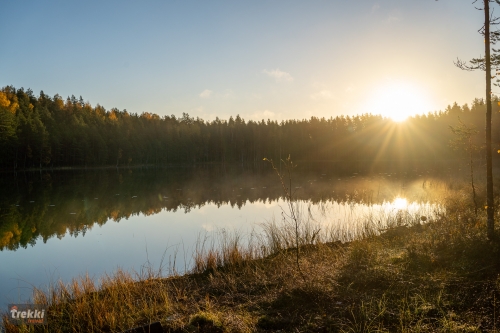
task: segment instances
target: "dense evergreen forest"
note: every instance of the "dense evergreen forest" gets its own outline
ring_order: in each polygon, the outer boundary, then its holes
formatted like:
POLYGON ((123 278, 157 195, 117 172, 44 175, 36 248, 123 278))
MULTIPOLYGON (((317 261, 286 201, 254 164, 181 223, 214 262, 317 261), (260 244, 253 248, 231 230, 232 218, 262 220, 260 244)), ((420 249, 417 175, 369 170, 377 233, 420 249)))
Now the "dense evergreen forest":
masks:
MULTIPOLYGON (((443 111, 415 116, 401 123, 368 113, 356 116, 343 116, 281 121, 246 121, 239 116, 225 120, 217 119, 210 122, 184 114, 179 119, 175 116, 160 116, 146 112, 139 115, 115 108, 108 110, 99 105, 93 106, 81 98, 69 97, 65 100, 57 94, 52 98, 42 92, 36 97, 32 91, 7 86, 0 90, 0 168, 4 170, 39 168, 150 165, 181 165, 201 163, 226 163, 261 164, 264 157, 276 160, 291 154, 293 161, 326 161, 336 163, 338 167, 350 170, 362 165, 372 168, 397 165, 402 168, 426 167, 440 161, 457 159, 464 153, 450 148, 450 141, 455 137, 448 127, 458 125, 459 117, 466 126, 475 126, 479 131, 474 139, 479 147, 483 147, 485 105, 482 99, 475 99, 470 106, 454 104, 443 111)), ((494 148, 498 150, 500 121, 498 99, 494 99, 493 136, 494 148)), ((483 153, 479 148, 476 157, 481 157, 483 153)))

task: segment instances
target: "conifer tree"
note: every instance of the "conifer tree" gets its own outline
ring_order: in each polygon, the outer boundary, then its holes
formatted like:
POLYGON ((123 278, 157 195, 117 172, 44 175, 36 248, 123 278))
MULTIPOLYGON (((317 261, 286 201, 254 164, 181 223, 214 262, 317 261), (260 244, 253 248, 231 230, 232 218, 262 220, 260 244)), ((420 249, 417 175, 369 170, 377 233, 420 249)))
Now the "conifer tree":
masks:
MULTIPOLYGON (((492 78, 491 73, 492 67, 496 68, 500 68, 500 57, 498 53, 499 50, 493 49, 494 55, 491 54, 491 46, 500 40, 500 31, 496 30, 492 31, 490 26, 499 24, 499 18, 491 18, 490 3, 495 3, 500 5, 500 0, 482 0, 483 4, 482 8, 476 8, 484 12, 484 26, 478 31, 484 36, 485 46, 485 56, 480 58, 475 58, 469 61, 469 63, 459 60, 455 61, 456 66, 464 70, 470 71, 479 69, 485 71, 486 101, 485 147, 486 151, 487 201, 486 205, 487 215, 487 235, 491 241, 494 237, 494 204, 493 187, 492 164, 491 129, 492 119, 492 91, 491 82, 492 78)), ((479 2, 477 0, 473 3, 479 2)))

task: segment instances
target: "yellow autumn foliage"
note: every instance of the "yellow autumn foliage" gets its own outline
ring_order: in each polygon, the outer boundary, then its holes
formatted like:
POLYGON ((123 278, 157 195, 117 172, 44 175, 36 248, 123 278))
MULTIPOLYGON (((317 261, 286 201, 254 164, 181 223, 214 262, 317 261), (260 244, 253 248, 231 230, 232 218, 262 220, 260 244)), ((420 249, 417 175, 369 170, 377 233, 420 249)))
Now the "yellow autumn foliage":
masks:
POLYGON ((18 104, 15 97, 13 103, 9 98, 9 96, 5 93, 1 91, 0 92, 0 107, 5 109, 12 113, 16 113, 15 112, 18 107, 18 104))
POLYGON ((11 103, 7 97, 6 94, 0 91, 0 107, 7 108, 8 108, 11 103))
POLYGON ((118 221, 120 214, 121 213, 117 210, 113 210, 110 214, 110 216, 114 221, 118 221))
POLYGON ((0 241, 0 248, 3 248, 7 246, 12 238, 14 237, 14 234, 12 232, 8 231, 1 236, 0 241))
POLYGON ((12 229, 13 230, 7 231, 6 231, 2 234, 0 234, 0 249, 4 248, 10 244, 14 244, 19 241, 21 233, 21 230, 19 229, 17 224, 15 224, 12 229))
POLYGON ((118 119, 116 112, 112 112, 114 111, 110 112, 109 117, 110 120, 113 121, 117 121, 118 119))

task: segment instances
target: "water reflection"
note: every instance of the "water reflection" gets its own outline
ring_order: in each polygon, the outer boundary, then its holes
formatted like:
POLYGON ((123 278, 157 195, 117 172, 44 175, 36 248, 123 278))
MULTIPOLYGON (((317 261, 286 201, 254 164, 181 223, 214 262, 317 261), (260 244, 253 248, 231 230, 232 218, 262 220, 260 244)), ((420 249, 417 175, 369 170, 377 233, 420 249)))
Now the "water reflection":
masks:
MULTIPOLYGON (((270 172, 212 169, 185 170, 167 169, 26 173, 11 177, 2 177, 0 181, 0 249, 0 263, 0 307, 10 303, 22 303, 30 297, 32 286, 46 286, 60 278, 68 283, 72 277, 86 273, 96 278, 119 267, 139 271, 146 262, 157 268, 162 265, 170 268, 174 262, 179 273, 190 267, 193 249, 200 232, 224 229, 238 229, 244 234, 272 221, 280 222, 282 209, 286 209, 281 186, 275 174, 270 172)), ((378 175, 369 178, 361 175, 339 176, 320 171, 293 174, 292 187, 302 220, 319 225, 324 239, 350 240, 365 228, 375 226, 377 230, 403 223, 417 223, 422 216, 432 219, 440 208, 437 199, 450 190, 448 182, 429 176, 410 176, 402 174, 378 175)))
POLYGON ((399 210, 406 209, 408 204, 407 199, 405 198, 398 197, 393 200, 392 205, 394 208, 399 210))
MULTIPOLYGON (((62 238, 67 234, 73 236, 84 235, 95 226, 101 226, 110 221, 118 222, 138 215, 147 216, 158 214, 163 211, 188 213, 206 205, 227 206, 240 209, 245 205, 277 203, 282 197, 282 189, 275 174, 270 172, 222 172, 216 169, 198 169, 189 171, 172 169, 156 169, 152 170, 117 170, 82 172, 57 172, 38 174, 20 174, 14 180, 4 177, 0 189, 0 250, 15 250, 35 245, 38 240, 45 242, 52 237, 62 238)), ((346 203, 362 214, 367 206, 372 211, 378 207, 383 210, 411 208, 410 200, 415 205, 425 202, 435 202, 448 188, 444 182, 428 177, 392 174, 373 177, 363 177, 356 174, 341 178, 323 173, 303 173, 294 175, 292 187, 295 199, 315 205, 329 203, 333 205, 346 203)))

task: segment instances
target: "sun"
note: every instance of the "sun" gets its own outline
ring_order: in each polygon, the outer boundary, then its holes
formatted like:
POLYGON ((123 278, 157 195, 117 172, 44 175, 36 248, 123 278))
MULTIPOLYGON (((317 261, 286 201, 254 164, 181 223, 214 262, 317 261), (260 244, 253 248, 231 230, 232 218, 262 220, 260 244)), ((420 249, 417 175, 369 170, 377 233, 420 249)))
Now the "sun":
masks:
POLYGON ((427 113, 433 111, 433 104, 425 91, 417 85, 407 82, 398 81, 394 82, 383 84, 376 88, 367 102, 366 111, 372 114, 378 114, 391 119, 396 122, 401 122, 414 115, 427 113))

